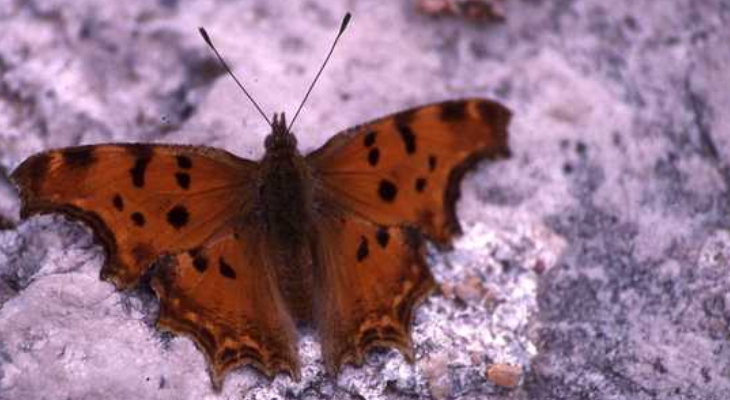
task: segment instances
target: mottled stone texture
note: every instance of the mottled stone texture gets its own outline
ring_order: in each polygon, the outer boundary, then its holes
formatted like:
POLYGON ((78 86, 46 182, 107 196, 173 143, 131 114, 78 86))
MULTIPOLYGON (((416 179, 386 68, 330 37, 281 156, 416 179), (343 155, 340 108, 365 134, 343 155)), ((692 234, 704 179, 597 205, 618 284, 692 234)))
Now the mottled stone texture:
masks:
POLYGON ((190 341, 155 331, 156 301, 147 289, 122 294, 97 278, 104 256, 86 228, 54 215, 18 222, 19 201, 6 175, 28 155, 51 147, 113 141, 158 141, 216 145, 252 159, 261 155, 265 124, 218 65, 196 32, 203 25, 267 112, 294 111, 333 38, 344 12, 353 11, 353 22, 295 127, 302 148, 311 149, 350 125, 422 103, 468 96, 488 96, 504 102, 515 112, 511 132, 512 159, 498 164, 483 164, 465 179, 458 209, 465 233, 450 252, 431 251, 430 260, 442 290, 421 307, 416 317, 417 362, 411 367, 393 350, 372 354, 363 368, 346 368, 337 380, 324 376, 317 339, 303 329, 300 351, 304 368, 301 383, 280 376, 271 381, 246 367, 229 375, 220 397, 234 399, 730 399, 730 295, 730 3, 723 0, 610 1, 594 0, 505 0, 506 22, 487 26, 455 18, 435 19, 417 14, 415 2, 249 1, 122 1, 5 0, 0 2, 0 387, 0 399, 213 399, 203 358, 190 341), (499 388, 486 379, 485 371, 494 363, 518 364, 526 371, 517 389, 499 388))

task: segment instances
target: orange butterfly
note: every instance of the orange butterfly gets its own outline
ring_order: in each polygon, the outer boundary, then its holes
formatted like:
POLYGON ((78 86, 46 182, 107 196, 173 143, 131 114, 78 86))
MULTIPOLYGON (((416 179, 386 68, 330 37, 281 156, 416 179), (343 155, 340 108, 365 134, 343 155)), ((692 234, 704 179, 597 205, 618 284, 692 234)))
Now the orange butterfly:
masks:
MULTIPOLYGON (((429 105, 401 112, 339 133, 319 149, 303 157, 283 114, 274 116, 261 161, 245 160, 223 150, 200 146, 145 144, 108 144, 72 147, 44 152, 28 158, 11 175, 20 190, 23 219, 38 213, 59 212, 88 223, 108 254, 100 276, 120 289, 134 288, 146 273, 161 304, 158 327, 191 337, 207 357, 214 387, 219 390, 227 370, 249 363, 270 376, 283 371, 298 379, 301 371, 296 350, 298 323, 313 326, 320 335, 326 371, 335 375, 344 363, 361 364, 369 349, 379 346, 396 347, 410 360, 414 359, 410 334, 413 309, 436 285, 425 260, 422 234, 439 245, 447 247, 459 227, 454 208, 463 174, 479 160, 509 156, 506 134, 511 112, 493 100, 471 99, 429 105)), ((350 16, 344 19, 340 35, 350 16)))

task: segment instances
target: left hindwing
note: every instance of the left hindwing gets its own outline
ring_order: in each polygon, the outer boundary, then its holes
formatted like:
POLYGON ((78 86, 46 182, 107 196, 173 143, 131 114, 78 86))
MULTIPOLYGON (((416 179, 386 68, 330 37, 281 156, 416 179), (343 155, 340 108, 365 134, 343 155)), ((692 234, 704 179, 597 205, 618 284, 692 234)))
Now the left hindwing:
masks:
POLYGON ((493 101, 481 99, 472 99, 433 104, 405 111, 352 129, 336 135, 321 148, 306 157, 318 180, 315 196, 331 200, 372 222, 382 225, 407 224, 419 227, 429 238, 442 245, 449 245, 453 234, 460 230, 454 209, 454 204, 459 195, 459 184, 464 173, 478 161, 485 158, 493 159, 508 156, 507 129, 511 114, 507 108, 493 101))

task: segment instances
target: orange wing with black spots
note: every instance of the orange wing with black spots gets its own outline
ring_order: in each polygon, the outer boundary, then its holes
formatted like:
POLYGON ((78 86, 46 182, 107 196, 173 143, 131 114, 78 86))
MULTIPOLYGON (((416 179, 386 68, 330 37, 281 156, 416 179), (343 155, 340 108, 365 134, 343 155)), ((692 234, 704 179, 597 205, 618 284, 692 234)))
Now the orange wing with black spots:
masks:
POLYGON ((424 297, 434 289, 435 283, 424 258, 425 248, 418 231, 413 228, 397 226, 380 226, 330 204, 318 218, 318 235, 320 239, 316 252, 315 281, 315 320, 321 339, 325 366, 328 372, 336 374, 343 365, 349 363, 360 365, 368 351, 375 347, 396 347, 409 361, 413 361, 413 348, 410 336, 413 310, 424 297))
POLYGON ((240 365, 250 364, 272 377, 277 371, 285 371, 298 380, 300 373, 299 361, 296 351, 297 336, 294 323, 280 294, 273 273, 275 267, 270 259, 264 234, 258 231, 256 224, 246 224, 218 234, 203 246, 163 258, 157 273, 153 275, 152 285, 160 300, 160 314, 158 324, 161 328, 186 335, 193 339, 206 356, 213 384, 216 389, 220 389, 226 372, 240 365))
POLYGON ((102 271, 102 277, 113 282, 121 289, 132 288, 159 255, 200 246, 236 213, 245 209, 250 202, 249 195, 255 163, 241 159, 221 150, 201 147, 134 144, 71 147, 40 153, 29 158, 14 171, 11 178, 18 185, 23 203, 21 218, 38 213, 59 212, 84 221, 91 227, 106 249, 107 261, 102 271))
POLYGON ((14 171, 12 178, 20 189, 23 206, 21 213, 22 218, 39 213, 59 212, 87 223, 105 247, 108 256, 101 275, 121 289, 134 287, 145 272, 156 265, 149 276, 161 305, 159 327, 191 337, 207 357, 214 387, 220 390, 225 373, 238 365, 251 364, 270 376, 282 370, 297 378, 299 374, 295 327, 270 273, 274 270, 269 259, 261 221, 252 219, 259 164, 236 157, 222 150, 196 146, 125 144, 105 144, 66 148, 38 154, 28 159, 14 171))
POLYGON ((358 127, 337 135, 321 148, 307 157, 317 179, 315 197, 321 208, 317 218, 319 238, 315 276, 318 309, 316 320, 322 340, 326 368, 334 373, 345 363, 360 364, 369 349, 376 346, 395 347, 412 361, 410 330, 413 309, 436 286, 424 258, 424 249, 420 236, 422 232, 441 245, 447 246, 460 228, 454 209, 459 193, 460 181, 466 171, 481 159, 509 156, 506 129, 511 113, 496 102, 474 99, 434 104, 402 112, 358 127))
POLYGON ((319 177, 323 192, 334 198, 346 208, 369 220, 382 225, 410 224, 418 227, 431 239, 441 245, 448 246, 454 234, 461 231, 454 209, 455 202, 458 198, 460 181, 466 171, 482 159, 495 159, 508 156, 507 128, 511 115, 510 111, 498 103, 480 98, 434 104, 409 110, 359 126, 335 136, 321 148, 306 157, 319 177))

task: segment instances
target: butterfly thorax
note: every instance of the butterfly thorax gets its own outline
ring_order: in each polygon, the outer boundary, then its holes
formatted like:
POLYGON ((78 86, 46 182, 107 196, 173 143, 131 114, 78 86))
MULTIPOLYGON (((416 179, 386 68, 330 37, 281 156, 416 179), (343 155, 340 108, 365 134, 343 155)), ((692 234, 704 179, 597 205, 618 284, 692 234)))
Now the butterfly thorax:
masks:
POLYGON ((258 208, 262 213, 267 231, 275 241, 288 247, 296 246, 304 237, 309 219, 311 199, 308 188, 311 188, 309 170, 304 159, 297 149, 297 140, 287 127, 283 113, 279 119, 275 114, 272 125, 272 131, 265 140, 265 146, 266 152, 261 162, 259 185, 259 201, 258 208))
POLYGON ((287 130, 283 114, 281 119, 274 118, 271 134, 267 137, 265 142, 266 152, 261 162, 258 192, 258 208, 268 239, 277 268, 281 292, 296 319, 302 321, 309 320, 311 312, 311 260, 308 234, 312 232, 311 225, 312 194, 311 174, 303 156, 298 151, 294 135, 287 130))

